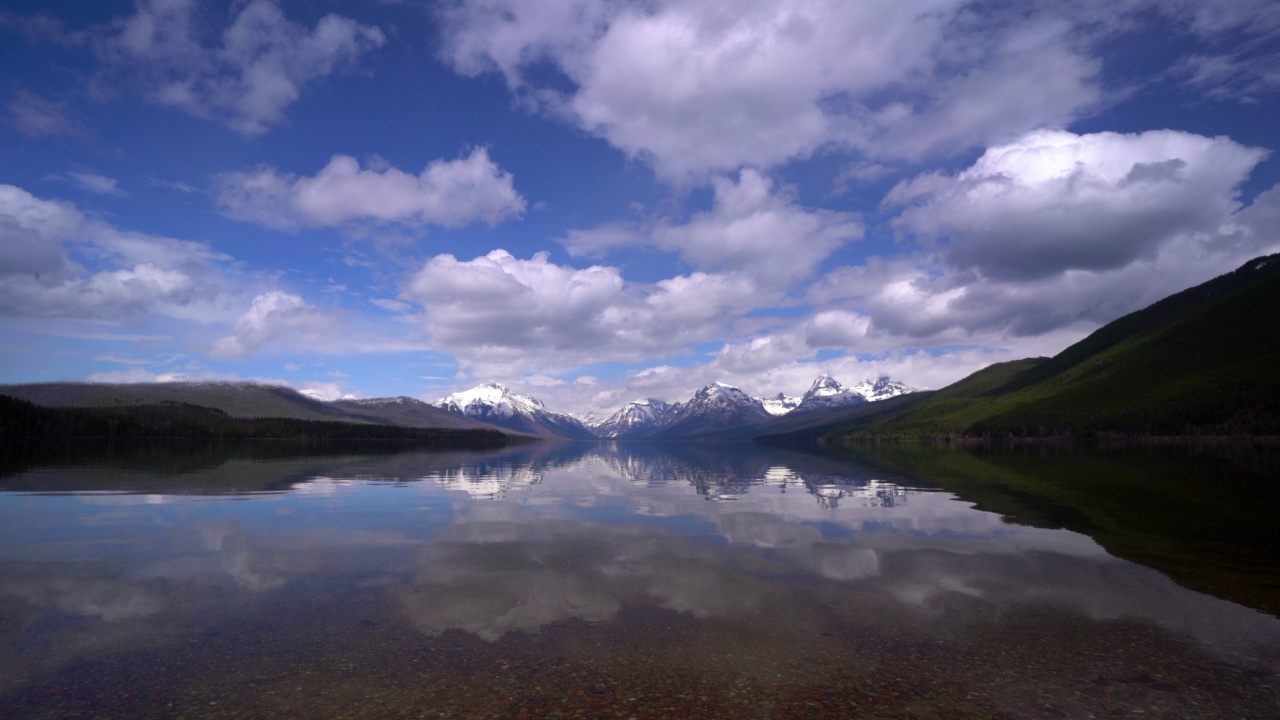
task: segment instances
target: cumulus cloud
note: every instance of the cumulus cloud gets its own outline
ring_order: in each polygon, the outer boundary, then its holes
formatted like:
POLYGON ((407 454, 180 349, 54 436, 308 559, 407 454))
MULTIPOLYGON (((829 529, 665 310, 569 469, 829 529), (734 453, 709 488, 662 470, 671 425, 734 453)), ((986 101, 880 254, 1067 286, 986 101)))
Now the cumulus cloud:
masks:
POLYGON ((450 161, 434 160, 417 176, 376 161, 363 169, 355 158, 337 154, 317 175, 300 177, 265 167, 249 172, 225 173, 218 178, 218 205, 225 215, 278 229, 293 230, 303 227, 335 227, 358 223, 394 223, 411 226, 435 225, 458 228, 478 221, 493 225, 522 214, 527 203, 514 187, 513 176, 491 160, 485 148, 475 148, 468 156, 450 161))
POLYGON ((1037 131, 1009 144, 989 148, 972 166, 952 176, 932 172, 896 186, 886 198, 887 207, 905 207, 895 222, 900 229, 928 239, 944 239, 950 264, 1001 279, 1035 279, 1075 269, 1096 271, 1122 267, 1140 257, 1151 257, 1162 245, 1176 238, 1216 232, 1239 207, 1238 187, 1268 152, 1243 146, 1225 137, 1211 138, 1166 129, 1136 134, 1099 133, 1082 136, 1063 131, 1037 131))
POLYGON ((524 261, 501 249, 468 261, 444 254, 427 261, 409 282, 404 293, 423 307, 423 325, 433 345, 456 356, 468 370, 487 377, 497 374, 522 376, 527 372, 556 372, 587 363, 616 360, 634 361, 657 354, 683 351, 688 344, 723 337, 744 314, 780 296, 778 291, 765 289, 748 273, 690 273, 651 283, 627 283, 617 268, 597 265, 581 269, 552 263, 547 253, 539 253, 524 261))
POLYGON ((504 250, 497 250, 469 261, 460 261, 452 255, 438 255, 427 262, 412 278, 407 292, 426 308, 426 327, 434 343, 471 355, 488 351, 521 353, 597 346, 612 336, 608 310, 617 301, 623 289, 623 280, 616 268, 597 266, 581 269, 551 264, 548 253, 539 253, 527 260, 520 260, 504 250))
POLYGON ((660 174, 675 178, 749 165, 768 166, 807 156, 826 146, 855 147, 867 155, 907 157, 1002 139, 1036 127, 1069 122, 1098 101, 1098 64, 1076 45, 1070 24, 1036 12, 1008 16, 958 0, 933 0, 923 3, 817 1, 800 5, 772 0, 737 5, 731 13, 717 2, 569 0, 531 4, 507 0, 457 0, 440 11, 444 58, 463 74, 499 71, 514 89, 630 154, 651 160, 660 174), (529 70, 548 62, 560 70, 573 86, 567 93, 534 85, 529 70))
MULTIPOLYGON (((860 350, 961 343, 999 346, 1017 338, 1046 339, 1073 332, 1079 335, 1166 296, 1233 269, 1252 257, 1279 251, 1280 187, 1261 193, 1242 209, 1238 187, 1267 152, 1230 141, 1171 131, 1157 131, 1133 135, 1041 132, 987 151, 973 166, 954 175, 926 174, 895 187, 885 206, 903 209, 896 221, 902 231, 916 234, 926 249, 921 252, 835 269, 810 286, 806 299, 818 309, 804 329, 807 345, 860 350)), ((1046 341, 1045 352, 1061 349, 1046 341)))
POLYGON ((788 189, 776 190, 769 179, 756 170, 741 170, 736 182, 728 178, 714 178, 715 203, 710 211, 699 213, 682 223, 662 219, 647 227, 606 226, 588 231, 571 231, 563 242, 572 253, 579 255, 601 253, 612 247, 628 245, 649 245, 665 251, 675 252, 699 270, 718 272, 747 272, 764 284, 787 286, 810 275, 818 264, 844 242, 862 237, 863 227, 856 214, 800 207, 788 189))
POLYGON ((99 220, 88 218, 70 203, 41 199, 14 185, 0 185, 0 314, 12 316, 97 318, 120 321, 138 318, 150 313, 208 322, 219 319, 226 293, 218 265, 227 258, 202 244, 123 231, 99 220), (73 258, 72 251, 103 266, 95 271, 73 258))
POLYGON ((288 19, 273 0, 255 0, 234 6, 238 9, 215 46, 205 46, 201 40, 209 34, 195 0, 138 0, 134 14, 118 21, 96 43, 99 53, 111 66, 137 73, 143 79, 152 100, 198 116, 217 118, 244 135, 258 135, 284 120, 284 110, 299 98, 305 86, 353 63, 364 54, 384 44, 386 37, 379 28, 360 24, 348 18, 330 13, 309 29, 288 19))
POLYGON ((213 345, 210 351, 213 356, 230 358, 245 357, 269 344, 289 341, 294 344, 331 336, 341 321, 335 313, 316 308, 308 304, 299 296, 278 290, 274 290, 255 297, 250 307, 236 322, 234 335, 222 338, 213 345))

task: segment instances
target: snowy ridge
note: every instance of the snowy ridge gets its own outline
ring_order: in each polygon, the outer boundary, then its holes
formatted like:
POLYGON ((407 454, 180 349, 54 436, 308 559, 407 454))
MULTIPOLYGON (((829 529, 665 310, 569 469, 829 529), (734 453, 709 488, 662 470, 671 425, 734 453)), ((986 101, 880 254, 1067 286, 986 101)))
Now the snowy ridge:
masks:
POLYGON ((486 383, 470 389, 451 394, 432 403, 435 407, 522 432, 576 439, 587 439, 595 437, 579 420, 570 415, 549 410, 536 398, 515 393, 505 386, 498 383, 486 383))
POLYGON ((673 439, 685 436, 694 436, 732 428, 762 423, 773 417, 765 408, 761 401, 748 395, 737 387, 719 382, 714 382, 696 392, 689 401, 678 406, 668 421, 659 428, 655 436, 666 439, 673 439))
POLYGON ((644 398, 629 403, 606 420, 593 428, 599 437, 610 438, 620 438, 640 435, 660 427, 668 421, 679 404, 671 404, 652 398, 644 398))
POLYGON ((822 408, 861 404, 869 401, 864 395, 852 389, 845 386, 825 373, 817 377, 796 408, 795 412, 802 412, 822 408))
POLYGON ((383 407, 403 405, 426 404, 419 400, 405 396, 374 398, 358 398, 348 395, 340 399, 364 407, 383 407))
POLYGON ((548 412, 540 401, 530 396, 516 394, 503 385, 496 383, 486 383, 467 390, 451 394, 432 403, 436 407, 471 416, 486 415, 495 415, 501 417, 511 417, 518 414, 531 415, 540 412, 548 412))
POLYGON ((886 399, 913 392, 917 390, 886 376, 881 376, 874 381, 865 380, 853 386, 850 390, 863 396, 867 400, 872 402, 886 399))
POLYGON ((887 376, 881 376, 875 380, 865 380, 851 387, 845 386, 829 375, 824 373, 816 378, 809 389, 790 412, 803 412, 823 408, 858 405, 863 403, 879 401, 915 391, 914 389, 887 376))
POLYGON ((792 411, 799 405, 803 398, 795 396, 789 396, 779 391, 777 395, 767 398, 761 398, 760 401, 767 412, 774 416, 779 416, 784 415, 792 411))

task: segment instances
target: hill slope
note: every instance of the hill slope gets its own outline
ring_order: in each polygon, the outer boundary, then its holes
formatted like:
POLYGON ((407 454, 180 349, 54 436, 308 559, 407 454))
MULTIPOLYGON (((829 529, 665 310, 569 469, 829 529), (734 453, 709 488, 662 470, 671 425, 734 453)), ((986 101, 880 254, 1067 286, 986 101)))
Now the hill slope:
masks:
POLYGON ((1054 357, 997 364, 892 413, 854 422, 827 437, 831 441, 878 437, 1170 435, 1249 435, 1280 434, 1280 273, 1280 255, 1253 259, 1237 270, 1170 297, 1107 325, 1054 357))
POLYGON ((402 440, 439 447, 497 447, 515 439, 497 429, 462 429, 431 427, 410 427, 360 422, 263 417, 233 417, 219 410, 181 403, 108 407, 46 407, 0 394, 0 441, 76 441, 88 438, 101 438, 121 441, 156 439, 234 440, 279 439, 312 442, 336 440, 402 440))
POLYGON ((146 384, 49 383, 0 386, 0 393, 44 407, 117 408, 171 404, 175 403, 217 410, 233 418, 274 418, 380 424, 415 428, 494 429, 491 425, 449 412, 410 398, 394 398, 371 400, 352 400, 327 403, 310 398, 287 387, 251 383, 178 382, 146 384))

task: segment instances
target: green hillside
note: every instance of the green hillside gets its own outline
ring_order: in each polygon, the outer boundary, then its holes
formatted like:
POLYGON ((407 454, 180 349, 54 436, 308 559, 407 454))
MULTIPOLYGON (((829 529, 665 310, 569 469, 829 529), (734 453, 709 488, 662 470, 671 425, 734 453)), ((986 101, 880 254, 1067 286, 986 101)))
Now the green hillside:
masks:
POLYGON ((1051 359, 1036 358, 995 365, 887 414, 856 421, 823 437, 828 443, 874 438, 1109 436, 1178 435, 1280 435, 1280 255, 1255 259, 1233 272, 1177 294, 1110 323, 1051 359))

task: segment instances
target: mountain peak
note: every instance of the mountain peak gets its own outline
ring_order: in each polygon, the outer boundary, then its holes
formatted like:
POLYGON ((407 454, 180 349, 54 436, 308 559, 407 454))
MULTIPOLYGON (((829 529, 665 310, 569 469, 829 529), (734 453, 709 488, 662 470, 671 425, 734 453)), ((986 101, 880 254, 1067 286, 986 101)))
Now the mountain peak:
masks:
POLYGON ((663 425, 670 417, 676 406, 654 398, 643 398, 631 402, 616 412, 605 421, 596 425, 594 429, 598 436, 609 438, 623 438, 643 436, 663 425))
POLYGON ((466 390, 453 393, 431 404, 436 407, 475 418, 510 429, 537 434, 582 439, 593 437, 592 433, 578 420, 569 415, 548 410, 540 400, 531 396, 516 393, 500 383, 486 382, 466 390))
POLYGON ((875 380, 865 380, 851 387, 846 387, 827 373, 823 373, 817 377, 794 411, 804 411, 827 407, 861 404, 885 399, 914 391, 914 389, 886 375, 881 375, 875 380))
POLYGON ((829 374, 821 373, 813 382, 807 394, 813 393, 827 395, 844 392, 846 388, 829 374))
POLYGON ((914 389, 886 375, 881 375, 875 380, 864 380, 850 389, 859 394, 869 401, 881 400, 916 391, 914 389))

